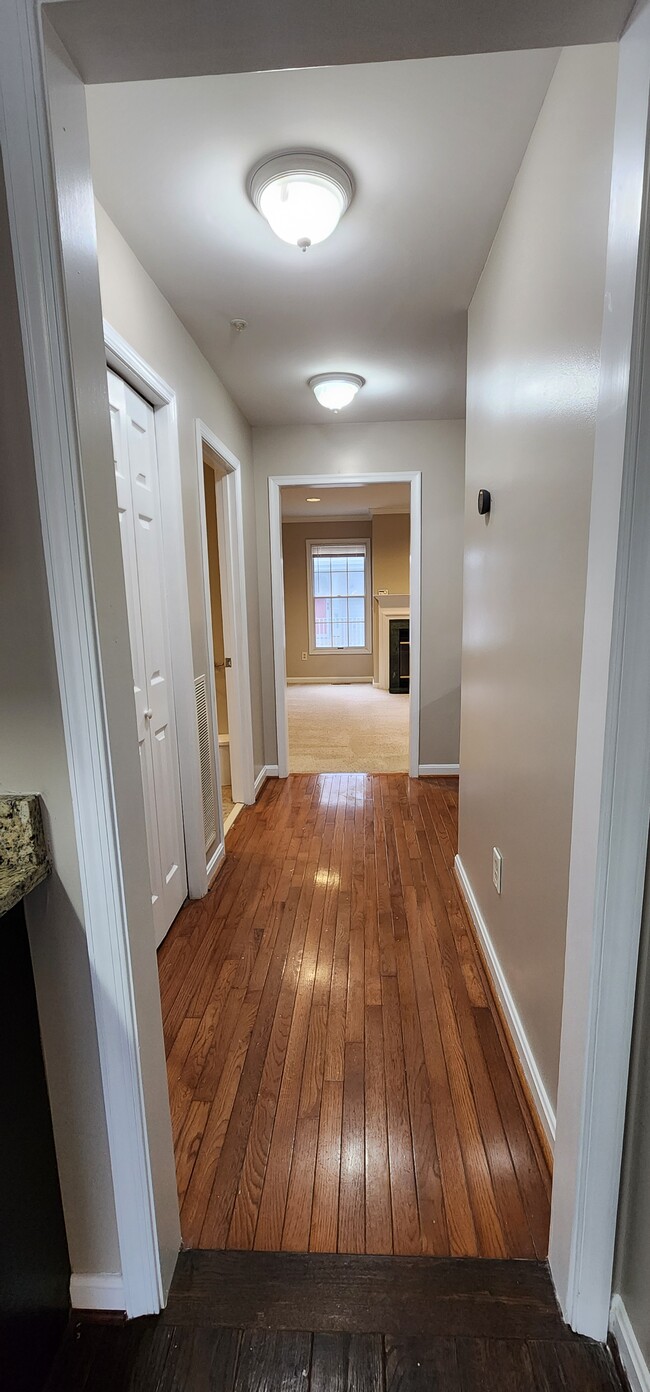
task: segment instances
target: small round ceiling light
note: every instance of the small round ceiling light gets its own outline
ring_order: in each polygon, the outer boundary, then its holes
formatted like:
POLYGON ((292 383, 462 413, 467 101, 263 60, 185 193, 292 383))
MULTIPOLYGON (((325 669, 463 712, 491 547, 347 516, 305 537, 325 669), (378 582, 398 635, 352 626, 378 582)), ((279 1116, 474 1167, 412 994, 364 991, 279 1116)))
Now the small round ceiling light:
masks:
POLYGON ((313 377, 307 382, 320 404, 331 411, 336 412, 350 404, 360 389, 365 383, 365 379, 360 375, 348 373, 323 373, 313 377))
POLYGON ((308 247, 324 240, 332 233, 351 202, 354 188, 350 173, 336 160, 322 153, 306 151, 282 153, 268 158, 255 167, 249 176, 248 189, 251 200, 279 238, 306 251, 308 247))

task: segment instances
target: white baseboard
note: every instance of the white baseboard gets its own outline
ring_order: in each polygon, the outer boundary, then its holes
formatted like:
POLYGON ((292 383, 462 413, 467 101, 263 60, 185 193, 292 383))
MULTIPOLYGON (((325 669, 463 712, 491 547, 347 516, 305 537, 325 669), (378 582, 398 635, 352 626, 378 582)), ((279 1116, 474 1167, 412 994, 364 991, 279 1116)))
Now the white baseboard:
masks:
POLYGON ((484 919, 459 855, 455 859, 455 872, 468 910, 484 953, 494 988, 504 1012, 532 1097, 549 1144, 552 1149, 555 1141, 556 1118, 514 1000, 484 919))
POLYGON ((70 1296, 72 1308, 80 1310, 115 1311, 122 1312, 126 1309, 124 1294, 123 1281, 120 1273, 92 1273, 88 1274, 72 1274, 70 1281, 70 1296))
POLYGON ((261 768, 254 782, 254 793, 256 798, 266 779, 272 777, 278 777, 279 773, 279 766, 277 765, 266 765, 261 768))
POLYGON ((224 837, 237 818, 244 804, 240 802, 233 805, 233 806, 229 814, 224 818, 224 837))
POLYGON ((348 678, 342 677, 338 678, 312 677, 287 677, 286 680, 287 685, 303 685, 308 684, 329 685, 373 684, 373 677, 352 677, 348 678))
POLYGON ((650 1370, 641 1350, 622 1298, 618 1294, 613 1297, 610 1315, 610 1330, 616 1342, 620 1359, 630 1384, 631 1392, 650 1392, 650 1370))
POLYGON ((422 777, 445 776, 459 776, 459 763, 450 763, 448 764, 419 764, 418 769, 418 776, 422 777))
POLYGON ((209 888, 225 858, 225 843, 221 841, 208 862, 206 867, 207 873, 208 886, 209 888))

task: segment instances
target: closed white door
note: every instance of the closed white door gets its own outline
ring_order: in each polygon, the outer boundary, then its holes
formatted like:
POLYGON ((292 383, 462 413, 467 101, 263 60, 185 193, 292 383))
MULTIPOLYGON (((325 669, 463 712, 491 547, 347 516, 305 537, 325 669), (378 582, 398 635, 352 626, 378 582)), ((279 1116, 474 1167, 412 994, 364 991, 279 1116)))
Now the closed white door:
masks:
POLYGON ((178 757, 164 583, 164 567, 158 473, 153 410, 135 391, 109 370, 108 387, 131 648, 138 741, 144 797, 153 911, 157 947, 161 942, 187 895, 187 884, 178 757))

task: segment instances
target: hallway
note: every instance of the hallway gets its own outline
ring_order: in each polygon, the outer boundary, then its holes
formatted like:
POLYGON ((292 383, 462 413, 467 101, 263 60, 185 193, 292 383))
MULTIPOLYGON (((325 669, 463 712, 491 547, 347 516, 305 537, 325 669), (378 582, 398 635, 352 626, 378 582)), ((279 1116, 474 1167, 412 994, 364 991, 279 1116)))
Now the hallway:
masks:
POLYGON ((209 897, 185 906, 158 954, 183 1238, 187 1248, 532 1258, 546 1256, 551 1181, 528 1107, 501 1034, 453 875, 458 790, 451 779, 409 781, 405 775, 332 775, 303 775, 268 781, 255 807, 244 809, 228 838, 228 859, 209 897))

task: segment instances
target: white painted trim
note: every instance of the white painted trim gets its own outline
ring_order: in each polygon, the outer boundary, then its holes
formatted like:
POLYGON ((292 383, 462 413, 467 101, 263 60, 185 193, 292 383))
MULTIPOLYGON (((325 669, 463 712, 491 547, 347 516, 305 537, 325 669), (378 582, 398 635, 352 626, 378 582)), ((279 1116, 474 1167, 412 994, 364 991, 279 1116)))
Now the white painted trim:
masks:
POLYGON ((279 777, 288 776, 288 732, 286 690, 286 647, 282 544, 281 487, 286 486, 307 486, 322 489, 329 487, 356 487, 363 484, 410 483, 410 635, 409 776, 417 778, 419 765, 421 602, 421 473, 416 470, 344 475, 319 474, 271 476, 268 480, 271 587, 276 723, 279 777))
POLYGON ((564 1316, 575 1331, 600 1340, 607 1337, 648 830, 650 744, 647 711, 650 706, 650 572, 647 539, 650 522, 650 409, 647 365, 650 360, 650 337, 643 335, 649 286, 647 140, 650 84, 650 4, 645 0, 635 9, 619 47, 619 65, 592 494, 574 787, 554 1181, 552 1197, 549 1263, 564 1316))
POLYGON ((343 516, 334 514, 320 514, 314 511, 304 516, 283 516, 283 525, 321 523, 327 523, 334 524, 342 522, 351 522, 356 521, 369 523, 372 519, 372 514, 370 509, 356 513, 347 513, 343 516))
POLYGON ((310 656, 319 656, 340 657, 372 654, 372 595, 371 536, 359 538, 346 536, 338 538, 307 538, 305 542, 308 621, 308 648, 310 656), (364 563, 364 621, 365 631, 369 641, 364 646, 343 648, 318 648, 315 642, 315 618, 312 557, 311 547, 330 544, 333 546, 349 544, 363 548, 364 563))
POLYGON ((286 685, 325 685, 329 686, 334 685, 373 684, 373 677, 352 677, 348 678, 344 677, 339 678, 323 677, 286 677, 286 685))
POLYGON ((269 504, 271 595, 277 748, 279 777, 287 777, 289 772, 288 733, 288 719, 286 697, 286 636, 283 567, 281 501, 280 484, 273 478, 268 478, 269 504))
POLYGON ((450 764, 419 764, 418 777, 447 776, 458 776, 460 771, 460 764, 448 763, 450 764))
POLYGON ((126 1311, 123 1279, 120 1273, 73 1274, 70 1279, 70 1297, 72 1310, 111 1311, 115 1312, 126 1311))
POLYGON ((256 798, 267 779, 279 776, 279 772, 278 765, 265 765, 260 770, 255 780, 254 789, 256 798))
POLYGON ((416 777, 419 769, 420 742, 421 672, 421 508, 422 477, 419 471, 411 477, 410 522, 410 569, 409 573, 410 617, 409 631, 410 639, 409 751, 409 777, 416 777))
POLYGON ((240 461, 203 421, 197 419, 195 424, 198 495, 199 501, 205 635, 209 661, 208 687, 215 784, 218 796, 220 840, 224 834, 221 806, 221 786, 218 762, 218 725, 214 676, 214 664, 203 464, 207 446, 207 464, 212 454, 221 469, 214 469, 215 479, 224 645, 234 664, 226 672, 232 789, 235 802, 248 804, 254 802, 254 766, 243 528, 243 513, 240 461))
POLYGON ((650 1392, 650 1369, 643 1355, 624 1303, 620 1295, 616 1294, 612 1300, 610 1316, 610 1329, 616 1343, 620 1359, 628 1379, 631 1392, 650 1392))
POLYGON ((454 862, 456 875, 464 900, 484 953, 490 972, 491 980, 505 1015, 539 1117, 551 1149, 555 1143, 556 1118, 514 1000, 487 926, 461 860, 457 854, 454 862))
POLYGON ((244 805, 243 803, 236 803, 224 820, 224 834, 226 834, 234 823, 242 809, 244 805))
MULTIPOLYGON (((92 985, 123 1284, 120 1304, 131 1316, 158 1312, 165 1295, 159 1247, 126 898, 97 615, 91 565, 68 320, 45 81, 40 8, 29 0, 8 0, 3 8, 0 53, 0 128, 43 541, 80 875, 84 923, 92 985)), ((101 349, 101 320, 98 315, 96 347, 101 349)))
POLYGON ((165 562, 165 591, 173 678, 174 708, 179 764, 189 897, 199 899, 206 891, 204 833, 202 817, 200 755, 196 714, 190 615, 182 505, 181 471, 175 393, 146 361, 105 320, 103 325, 107 364, 153 407, 160 494, 162 534, 165 562))
MULTIPOLYGON (((210 887, 219 870, 225 859, 225 832, 216 848, 211 855, 207 863, 206 870, 206 875, 208 887, 210 887)), ((220 811, 220 818, 223 824, 222 814, 220 811)))
POLYGON ((220 553, 225 559, 225 574, 222 578, 222 596, 224 639, 233 658, 233 666, 226 671, 231 756, 231 781, 235 802, 249 804, 254 801, 254 761, 246 588, 241 469, 238 462, 217 485, 217 515, 220 553))

